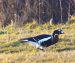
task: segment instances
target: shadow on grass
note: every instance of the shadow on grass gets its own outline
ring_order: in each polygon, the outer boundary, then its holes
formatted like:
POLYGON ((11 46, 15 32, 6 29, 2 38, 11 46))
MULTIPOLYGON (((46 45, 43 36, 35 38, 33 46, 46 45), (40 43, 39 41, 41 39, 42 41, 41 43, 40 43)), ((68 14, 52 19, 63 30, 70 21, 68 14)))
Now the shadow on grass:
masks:
POLYGON ((17 41, 16 42, 8 43, 1 45, 0 46, 0 53, 11 53, 20 52, 26 50, 26 49, 18 47, 24 45, 17 41))
MULTIPOLYGON (((26 43, 21 43, 20 41, 16 41, 11 43, 10 43, 3 46, 2 47, 1 49, 0 47, 0 53, 8 53, 6 54, 11 53, 16 53, 24 51, 32 51, 33 49, 36 50, 36 49, 32 47, 28 48, 30 47, 25 47, 27 46, 29 46, 24 44, 26 43), (21 45, 22 47, 20 47, 21 45), (22 46, 26 46, 24 47, 22 46)), ((75 50, 75 47, 68 47, 66 48, 62 48, 64 49, 59 48, 61 49, 56 49, 57 53, 58 52, 66 51, 75 50)), ((65 42, 70 42, 70 39, 67 39, 63 40, 65 39, 60 39, 60 42, 64 41, 65 42)), ((71 44, 71 46, 72 46, 72 45, 71 44)))
POLYGON ((66 51, 68 51, 75 50, 74 43, 75 42, 70 40, 72 39, 60 39, 60 43, 62 41, 66 43, 66 45, 72 46, 74 47, 68 47, 61 49, 56 50, 59 52, 66 51))
POLYGON ((5 54, 13 53, 17 53, 25 51, 30 51, 31 52, 33 50, 39 51, 37 50, 33 47, 30 47, 30 45, 23 43, 21 43, 17 41, 15 42, 14 42, 10 44, 8 44, 4 46, 3 45, 1 49, 0 47, 0 53, 7 53, 5 54))
POLYGON ((63 41, 64 42, 71 42, 71 39, 64 39, 66 38, 62 39, 60 38, 59 42, 63 41))
POLYGON ((0 35, 8 33, 6 32, 0 31, 0 35))
POLYGON ((75 46, 74 48, 66 48, 56 50, 59 52, 66 51, 68 51, 75 50, 75 46))

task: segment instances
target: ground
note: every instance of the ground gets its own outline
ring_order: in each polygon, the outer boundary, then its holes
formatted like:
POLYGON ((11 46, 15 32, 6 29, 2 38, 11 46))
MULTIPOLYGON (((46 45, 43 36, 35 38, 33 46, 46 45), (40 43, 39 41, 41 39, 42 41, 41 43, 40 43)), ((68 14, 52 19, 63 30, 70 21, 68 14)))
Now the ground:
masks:
POLYGON ((29 23, 22 27, 16 28, 11 24, 11 25, 5 28, 0 28, 0 63, 75 63, 75 23, 71 23, 70 25, 70 23, 57 25, 51 25, 48 23, 38 26, 38 24, 34 22, 33 23, 29 23), (60 35, 60 38, 58 43, 54 45, 50 46, 47 48, 45 48, 45 51, 42 51, 37 49, 31 45, 29 44, 23 44, 18 40, 20 39, 26 37, 24 38, 35 36, 42 34, 52 34, 52 33, 55 29, 59 29, 60 28, 64 30, 65 34, 60 35))

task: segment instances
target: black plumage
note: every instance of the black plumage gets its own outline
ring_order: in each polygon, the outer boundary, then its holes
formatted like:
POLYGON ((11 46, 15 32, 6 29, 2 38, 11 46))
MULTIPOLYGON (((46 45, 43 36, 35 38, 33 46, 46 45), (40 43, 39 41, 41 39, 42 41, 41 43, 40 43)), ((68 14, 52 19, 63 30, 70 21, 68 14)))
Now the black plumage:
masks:
POLYGON ((52 34, 53 35, 44 34, 33 37, 25 38, 19 40, 23 43, 25 43, 25 42, 33 44, 35 46, 37 47, 35 48, 43 49, 43 47, 47 47, 54 44, 58 42, 59 38, 59 35, 64 33, 63 30, 59 29, 55 30, 52 34))

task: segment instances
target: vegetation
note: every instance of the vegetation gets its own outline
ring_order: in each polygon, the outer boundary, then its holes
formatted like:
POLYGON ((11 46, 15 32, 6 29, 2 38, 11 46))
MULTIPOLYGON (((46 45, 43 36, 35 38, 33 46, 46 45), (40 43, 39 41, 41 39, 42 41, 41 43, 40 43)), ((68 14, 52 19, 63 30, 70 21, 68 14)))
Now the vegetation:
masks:
POLYGON ((18 26, 22 26, 24 23, 31 22, 34 20, 40 24, 42 24, 48 22, 52 19, 54 20, 52 22, 56 24, 59 23, 67 23, 65 22, 69 21, 69 19, 71 15, 75 15, 75 0, 0 0, 0 24, 1 22, 0 26, 6 26, 12 22, 12 21, 15 22, 16 25, 18 26))
POLYGON ((75 0, 0 0, 0 63, 74 63, 75 61, 75 0), (51 34, 55 29, 59 29, 59 28, 63 29, 65 33, 66 34, 60 35, 60 38, 59 43, 58 43, 47 48, 45 48, 45 51, 42 51, 37 49, 31 45, 29 44, 24 44, 19 41, 21 38, 25 38, 35 36, 42 34, 51 34))
POLYGON ((66 24, 50 25, 50 23, 49 22, 39 26, 34 20, 32 23, 27 23, 27 24, 23 26, 18 28, 18 27, 16 28, 12 22, 9 26, 8 26, 4 28, 1 27, 0 30, 0 63, 74 63, 75 61, 75 27, 74 18, 73 16, 71 20, 74 20, 71 22, 66 24), (46 50, 44 52, 40 50, 35 49, 32 45, 28 44, 23 44, 19 42, 19 39, 26 37, 30 37, 42 34, 50 34, 56 29, 60 28, 64 30, 65 34, 61 35, 60 36, 61 39, 58 41, 60 42, 47 48, 45 48, 46 50))

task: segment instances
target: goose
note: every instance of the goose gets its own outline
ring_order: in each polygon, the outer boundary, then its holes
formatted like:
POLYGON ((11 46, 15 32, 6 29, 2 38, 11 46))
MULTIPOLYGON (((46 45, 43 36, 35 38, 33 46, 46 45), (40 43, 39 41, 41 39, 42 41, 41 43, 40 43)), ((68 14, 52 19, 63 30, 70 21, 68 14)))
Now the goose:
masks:
POLYGON ((56 31, 55 29, 53 33, 49 35, 50 34, 44 34, 32 37, 26 38, 24 38, 20 39, 21 43, 29 43, 33 45, 38 49, 43 50, 45 48, 43 47, 48 47, 52 45, 57 43, 59 39, 59 35, 62 34, 64 34, 64 31, 61 29, 57 29, 56 31))

